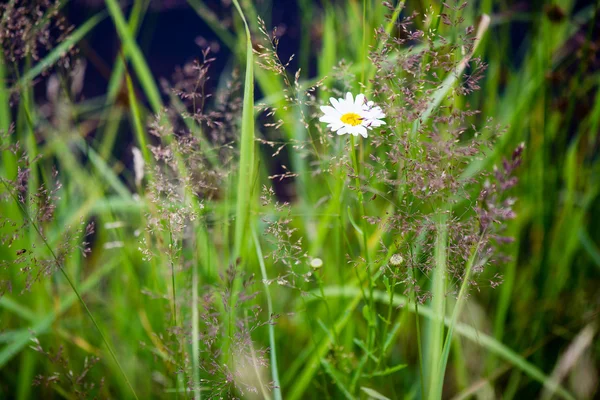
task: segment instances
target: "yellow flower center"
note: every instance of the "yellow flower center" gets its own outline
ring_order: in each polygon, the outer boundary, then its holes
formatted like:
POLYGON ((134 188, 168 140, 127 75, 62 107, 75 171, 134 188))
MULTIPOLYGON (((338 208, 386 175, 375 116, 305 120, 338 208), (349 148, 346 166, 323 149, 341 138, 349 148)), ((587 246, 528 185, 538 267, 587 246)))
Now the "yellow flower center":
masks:
POLYGON ((356 126, 360 124, 362 120, 362 118, 358 114, 350 112, 345 114, 341 116, 341 121, 346 124, 348 124, 352 126, 356 126))

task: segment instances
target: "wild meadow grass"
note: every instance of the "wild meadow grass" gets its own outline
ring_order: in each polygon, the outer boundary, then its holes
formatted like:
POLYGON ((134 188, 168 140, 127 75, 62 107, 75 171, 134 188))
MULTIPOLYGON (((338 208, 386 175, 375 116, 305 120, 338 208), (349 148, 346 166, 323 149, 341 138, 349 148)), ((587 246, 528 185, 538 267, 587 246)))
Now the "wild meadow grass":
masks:
POLYGON ((522 7, 514 2, 297 1, 299 44, 292 59, 285 59, 281 48, 287 32, 272 22, 272 9, 291 6, 286 2, 232 0, 219 6, 200 0, 187 0, 187 6, 219 39, 219 47, 198 38, 198 51, 170 77, 154 76, 140 40, 144 19, 162 4, 139 0, 125 6, 116 0, 106 0, 102 9, 77 26, 70 24, 65 0, 8 0, 0 6, 0 399, 81 398, 449 399, 593 398, 598 395, 600 279, 600 147, 599 7, 565 0, 522 7), (109 20, 121 43, 102 96, 85 98, 86 70, 94 61, 84 41, 109 20), (220 56, 228 59, 221 71, 214 66, 220 56))

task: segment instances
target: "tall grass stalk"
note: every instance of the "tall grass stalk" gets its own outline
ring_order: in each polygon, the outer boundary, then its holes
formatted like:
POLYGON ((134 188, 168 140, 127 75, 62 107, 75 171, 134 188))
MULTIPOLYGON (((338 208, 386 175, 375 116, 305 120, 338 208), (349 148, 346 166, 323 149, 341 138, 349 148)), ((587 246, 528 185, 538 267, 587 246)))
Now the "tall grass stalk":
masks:
POLYGON ((424 396, 431 400, 435 399, 437 386, 440 385, 444 378, 439 375, 439 367, 441 359, 444 331, 444 321, 446 309, 446 269, 447 235, 446 216, 439 215, 439 220, 436 224, 435 257, 435 263, 433 271, 432 284, 432 298, 431 300, 432 310, 437 317, 429 321, 426 332, 426 381, 428 382, 424 396))
POLYGON ((161 111, 162 103, 160 92, 141 50, 136 42, 130 29, 116 0, 105 0, 106 5, 115 25, 116 29, 123 44, 124 51, 126 56, 131 59, 132 66, 147 96, 153 110, 156 114, 161 111))
POLYGON ((240 256, 248 228, 252 187, 254 179, 256 175, 255 169, 254 96, 254 60, 251 36, 250 31, 242 10, 237 0, 233 0, 235 6, 239 14, 243 21, 246 35, 246 68, 244 84, 244 92, 242 118, 240 142, 240 159, 238 171, 235 230, 234 255, 234 259, 240 256))
MULTIPOLYGON (((268 326, 270 351, 271 369, 271 374, 273 381, 274 388, 273 391, 275 400, 281 400, 282 397, 277 358, 275 334, 275 327, 271 322, 268 326)), ((270 282, 268 276, 260 243, 255 228, 253 228, 252 231, 254 244, 258 261, 260 267, 267 304, 267 308, 270 319, 274 316, 274 312, 269 285, 270 282)))
POLYGON ((479 255, 479 242, 475 248, 474 248, 465 268, 464 276, 454 308, 452 316, 448 328, 442 352, 438 374, 439 378, 436 383, 435 392, 432 398, 437 399, 441 399, 446 367, 448 361, 455 325, 457 324, 459 316, 466 300, 469 283, 471 279, 471 275, 475 261, 479 255))

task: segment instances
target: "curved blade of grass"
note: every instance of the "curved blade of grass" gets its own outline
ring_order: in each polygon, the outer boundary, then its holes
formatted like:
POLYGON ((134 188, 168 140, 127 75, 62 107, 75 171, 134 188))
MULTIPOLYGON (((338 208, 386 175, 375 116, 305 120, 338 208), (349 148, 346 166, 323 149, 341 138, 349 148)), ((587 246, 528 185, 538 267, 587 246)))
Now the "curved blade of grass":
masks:
MULTIPOLYGON (((533 379, 537 381, 563 398, 569 400, 574 400, 574 397, 562 386, 555 382, 547 375, 537 367, 529 362, 523 357, 492 337, 481 332, 474 328, 463 323, 456 323, 454 329, 461 336, 479 345, 487 350, 496 354, 516 367, 533 379)), ((325 296, 332 297, 346 297, 351 298, 361 295, 361 289, 357 287, 342 287, 330 286, 323 289, 325 296)), ((390 302, 388 293, 382 291, 376 290, 373 295, 375 300, 381 303, 389 304, 390 302)), ((418 313, 423 316, 432 319, 438 318, 437 314, 430 308, 425 306, 420 306, 418 313)), ((392 302, 392 306, 401 307, 405 306, 410 303, 406 297, 399 295, 395 295, 392 302)), ((444 318, 444 324, 448 326, 452 323, 451 318, 444 318)), ((312 297, 308 296, 306 301, 315 301, 312 297)), ((405 307, 405 309, 414 312, 413 307, 405 307)))
MULTIPOLYGON (((23 318, 34 324, 28 329, 24 329, 12 332, 9 344, 0 351, 0 369, 17 354, 30 343, 31 331, 36 335, 42 335, 48 331, 56 319, 66 312, 78 299, 74 293, 72 293, 62 299, 57 310, 44 317, 41 317, 35 314, 31 310, 24 308, 6 296, 0 298, 0 307, 13 311, 23 318)), ((103 266, 92 273, 80 286, 80 294, 82 295, 88 292, 91 288, 96 288, 99 281, 116 267, 118 263, 118 259, 112 259, 112 262, 107 263, 103 266)))
POLYGON ((585 228, 581 227, 578 233, 578 237, 580 241, 582 246, 587 252, 589 256, 594 262, 594 263, 600 269, 600 250, 596 246, 588 233, 585 228))
POLYGON ((142 87, 154 112, 158 113, 162 106, 162 102, 159 90, 150 70, 146 62, 143 54, 136 42, 126 22, 119 5, 116 0, 105 0, 106 4, 119 36, 122 42, 125 54, 131 61, 132 66, 136 73, 142 87))
MULTIPOLYGON (((336 36, 335 25, 336 17, 335 10, 331 4, 325 3, 325 7, 322 27, 323 31, 322 36, 322 47, 318 59, 318 71, 320 77, 325 77, 323 83, 326 86, 330 86, 332 81, 332 77, 327 77, 335 67, 337 59, 336 52, 336 36)), ((327 91, 319 91, 320 100, 323 104, 327 102, 327 91)))
POLYGON ((246 66, 241 131, 240 146, 240 162, 239 166, 236 207, 235 237, 234 252, 234 259, 239 257, 245 236, 250 208, 251 187, 255 174, 254 149, 255 145, 254 141, 254 69, 253 52, 250 31, 242 10, 237 0, 233 0, 234 4, 244 23, 246 35, 246 66))
MULTIPOLYGON (((329 350, 331 341, 326 333, 302 372, 297 378, 293 387, 286 397, 290 400, 297 400, 303 398, 305 391, 318 369, 323 358, 329 350)), ((363 297, 361 291, 355 293, 351 301, 336 322, 333 329, 336 332, 340 332, 348 322, 353 312, 363 297)))
POLYGON ((58 45, 33 67, 27 70, 18 81, 18 85, 24 88, 36 77, 60 59, 66 52, 86 35, 100 22, 106 17, 107 13, 104 11, 93 16, 78 28, 68 37, 58 45))

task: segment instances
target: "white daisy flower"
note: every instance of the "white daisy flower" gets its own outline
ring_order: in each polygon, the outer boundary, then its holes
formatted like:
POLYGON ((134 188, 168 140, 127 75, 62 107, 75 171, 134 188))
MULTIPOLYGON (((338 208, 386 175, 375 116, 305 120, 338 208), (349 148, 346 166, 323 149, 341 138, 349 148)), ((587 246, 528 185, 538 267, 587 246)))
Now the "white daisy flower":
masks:
POLYGON ((367 130, 386 124, 380 119, 385 117, 385 115, 379 106, 375 106, 372 101, 367 103, 363 94, 358 94, 355 99, 349 91, 344 98, 336 99, 330 97, 331 106, 322 106, 321 109, 324 114, 319 120, 328 124, 328 128, 340 135, 349 134, 356 136, 360 135, 367 139, 368 135, 367 130))

